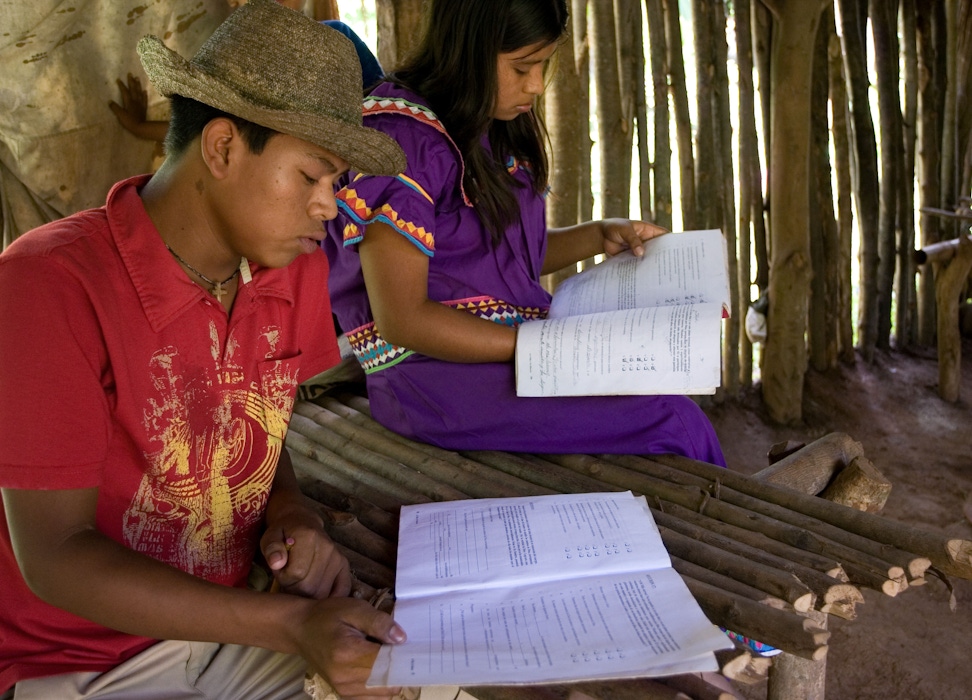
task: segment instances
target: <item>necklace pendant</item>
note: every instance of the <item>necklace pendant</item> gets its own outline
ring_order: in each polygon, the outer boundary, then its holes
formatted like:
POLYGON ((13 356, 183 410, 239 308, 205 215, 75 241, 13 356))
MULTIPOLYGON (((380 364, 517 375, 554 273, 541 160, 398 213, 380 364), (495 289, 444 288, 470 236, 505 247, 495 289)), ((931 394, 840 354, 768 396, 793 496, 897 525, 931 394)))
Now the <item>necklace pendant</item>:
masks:
POLYGON ((216 282, 211 290, 212 295, 217 298, 220 303, 222 302, 222 298, 227 292, 222 286, 223 282, 216 282))

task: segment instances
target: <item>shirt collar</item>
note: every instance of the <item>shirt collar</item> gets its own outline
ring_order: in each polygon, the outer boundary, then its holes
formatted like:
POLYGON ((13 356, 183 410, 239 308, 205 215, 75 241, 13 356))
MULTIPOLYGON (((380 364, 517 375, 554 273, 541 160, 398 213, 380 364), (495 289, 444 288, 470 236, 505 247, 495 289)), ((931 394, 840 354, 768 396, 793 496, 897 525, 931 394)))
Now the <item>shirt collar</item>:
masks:
MULTIPOLYGON (((193 282, 169 252, 144 207, 139 192, 152 175, 140 175, 119 182, 112 187, 107 197, 106 212, 111 234, 148 319, 154 331, 158 332, 178 318, 190 308, 211 297, 204 289, 193 282)), ((272 269, 249 263, 253 280, 246 284, 241 278, 234 306, 234 317, 246 313, 247 307, 265 297, 279 298, 290 304, 294 303, 294 286, 289 268, 272 269)))

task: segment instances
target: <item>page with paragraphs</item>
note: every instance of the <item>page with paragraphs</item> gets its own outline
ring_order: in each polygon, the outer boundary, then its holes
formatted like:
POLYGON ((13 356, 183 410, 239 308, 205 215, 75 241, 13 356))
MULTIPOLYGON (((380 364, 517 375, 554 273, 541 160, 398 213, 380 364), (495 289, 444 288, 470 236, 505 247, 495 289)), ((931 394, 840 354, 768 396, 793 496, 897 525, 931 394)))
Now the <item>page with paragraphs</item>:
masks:
POLYGON ((443 684, 484 685, 545 683, 561 681, 655 676, 718 669, 712 651, 733 646, 726 636, 705 618, 675 569, 667 568, 656 571, 606 575, 562 582, 552 582, 466 593, 445 592, 430 597, 396 601, 395 617, 409 635, 404 645, 383 645, 368 685, 414 686, 443 684))
POLYGON ((598 493, 453 501, 404 506, 401 511, 396 580, 396 600, 451 590, 516 585, 529 582, 668 567, 671 563, 644 499, 628 492, 598 493))
POLYGON ((703 304, 655 307, 525 322, 518 329, 515 363, 517 396, 529 396, 692 394, 712 394, 721 382, 721 304, 703 304))

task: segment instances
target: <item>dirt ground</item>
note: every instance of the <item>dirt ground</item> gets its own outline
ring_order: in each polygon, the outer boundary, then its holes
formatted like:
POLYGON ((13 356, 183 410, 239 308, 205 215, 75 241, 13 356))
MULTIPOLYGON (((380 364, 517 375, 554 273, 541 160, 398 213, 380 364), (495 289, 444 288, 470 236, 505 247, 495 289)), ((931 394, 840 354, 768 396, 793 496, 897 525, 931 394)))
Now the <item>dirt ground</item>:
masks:
MULTIPOLYGON (((883 516, 944 531, 954 536, 972 540, 972 341, 966 340, 963 349, 963 381, 959 403, 947 403, 937 395, 938 367, 934 353, 881 352, 870 365, 859 357, 856 363, 825 374, 809 373, 804 398, 804 424, 792 428, 771 425, 759 399, 758 388, 738 399, 706 408, 721 440, 730 468, 752 474, 767 465, 766 453, 773 444, 790 439, 808 443, 830 432, 845 432, 863 445, 864 454, 894 485, 883 516)), ((910 588, 893 598, 868 589, 855 621, 829 618, 832 635, 827 656, 827 700, 883 700, 905 698, 912 700, 966 700, 972 693, 972 581, 951 579, 958 608, 950 610, 948 587, 932 577, 926 585, 910 588)), ((749 700, 765 697, 765 684, 743 690, 749 700)))

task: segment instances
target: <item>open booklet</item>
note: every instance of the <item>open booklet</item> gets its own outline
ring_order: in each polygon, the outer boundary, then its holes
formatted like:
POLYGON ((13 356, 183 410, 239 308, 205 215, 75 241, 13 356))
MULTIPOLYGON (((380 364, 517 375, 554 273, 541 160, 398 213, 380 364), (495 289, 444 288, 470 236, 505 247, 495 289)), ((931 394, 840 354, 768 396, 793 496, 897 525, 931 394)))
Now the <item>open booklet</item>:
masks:
POLYGON ((721 319, 729 313, 730 300, 726 241, 720 230, 667 233, 645 243, 645 255, 639 258, 626 251, 561 282, 554 295, 547 319, 525 322, 518 328, 515 359, 517 396, 613 395, 622 394, 713 394, 721 382, 721 319))
POLYGON ((409 637, 402 645, 382 645, 367 685, 372 686, 473 685, 535 684, 599 679, 643 677, 718 670, 713 651, 733 647, 729 639, 706 618, 672 564, 644 499, 627 492, 484 499, 405 506, 401 509, 394 617, 409 637))

